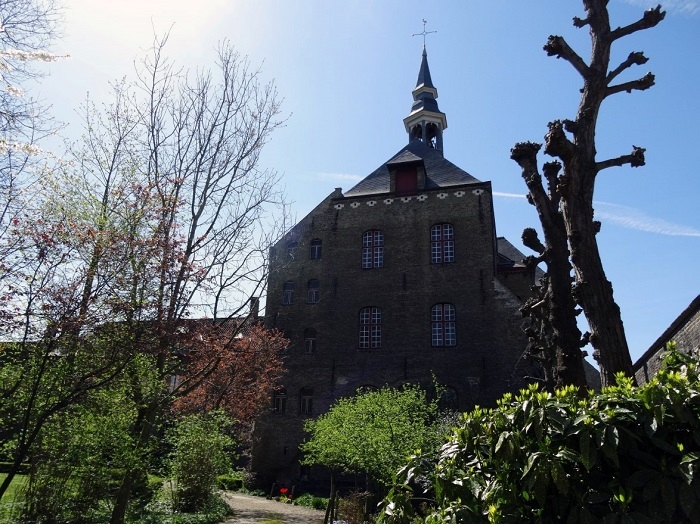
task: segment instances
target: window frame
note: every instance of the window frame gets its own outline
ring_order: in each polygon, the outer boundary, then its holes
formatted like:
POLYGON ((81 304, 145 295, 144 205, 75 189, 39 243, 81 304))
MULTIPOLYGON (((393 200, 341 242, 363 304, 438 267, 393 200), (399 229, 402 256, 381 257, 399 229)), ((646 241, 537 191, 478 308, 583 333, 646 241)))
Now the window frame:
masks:
POLYGON ((430 248, 431 264, 453 263, 455 260, 454 226, 450 223, 440 223, 432 226, 430 232, 430 248))
POLYGON ((381 348, 382 315, 380 308, 373 306, 368 306, 360 310, 359 315, 359 330, 358 345, 359 349, 377 349, 381 348))
POLYGON ((313 388, 307 386, 300 389, 300 405, 299 409, 301 414, 307 415, 311 415, 313 412, 313 388))
POLYGON ((456 308, 450 303, 440 303, 432 305, 430 314, 431 336, 431 347, 453 347, 457 346, 456 325, 456 308))
POLYGON ((384 236, 382 230, 372 229, 364 232, 362 236, 362 254, 361 265, 362 269, 375 269, 384 267, 384 236))
POLYGON ((317 333, 315 328, 307 328, 304 332, 304 354, 312 354, 316 352, 317 337, 317 333))
POLYGON ((286 413, 287 403, 287 394, 285 388, 281 388, 273 393, 273 413, 280 414, 286 413))
POLYGON ((311 240, 310 246, 309 257, 310 260, 320 260, 322 256, 322 240, 317 238, 311 240))
POLYGON ((320 281, 317 279, 310 279, 307 284, 307 304, 317 304, 320 300, 320 281))
POLYGON ((283 290, 282 305, 294 305, 295 283, 292 279, 284 282, 283 286, 283 290))

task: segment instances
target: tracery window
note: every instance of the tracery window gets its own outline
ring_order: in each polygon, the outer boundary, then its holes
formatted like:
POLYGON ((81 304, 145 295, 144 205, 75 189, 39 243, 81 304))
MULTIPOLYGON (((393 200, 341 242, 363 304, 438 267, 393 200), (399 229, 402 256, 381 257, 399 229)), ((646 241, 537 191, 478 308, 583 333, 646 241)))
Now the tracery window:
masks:
POLYGON ((359 345, 360 349, 381 348, 381 310, 376 307, 365 307, 360 312, 359 321, 360 325, 359 334, 359 345))
POLYGON ((454 229, 452 225, 448 223, 434 225, 431 229, 431 263, 445 263, 454 262, 454 229))
POLYGON ((456 346, 456 314, 454 306, 448 303, 441 303, 433 306, 431 310, 431 338, 433 347, 445 347, 456 346))
POLYGON ((378 230, 372 230, 364 232, 363 236, 362 245, 362 269, 379 268, 383 267, 384 253, 384 240, 382 231, 378 230))

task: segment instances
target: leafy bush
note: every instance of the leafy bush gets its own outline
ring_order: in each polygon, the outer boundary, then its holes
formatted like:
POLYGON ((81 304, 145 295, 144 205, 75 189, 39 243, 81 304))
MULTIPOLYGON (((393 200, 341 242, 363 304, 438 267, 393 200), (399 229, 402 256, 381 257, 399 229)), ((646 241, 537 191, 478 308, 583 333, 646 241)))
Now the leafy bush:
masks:
POLYGON ((318 497, 312 495, 308 493, 304 493, 297 497, 293 502, 293 504, 301 506, 319 510, 323 510, 327 508, 328 502, 328 498, 318 497))
POLYGON ((407 523, 421 516, 430 524, 444 522, 534 522, 543 523, 566 522, 700 522, 700 480, 695 473, 700 464, 700 378, 697 364, 685 355, 672 351, 665 366, 652 381, 638 389, 629 379, 618 377, 617 385, 582 399, 574 388, 565 388, 552 394, 542 392, 534 385, 515 396, 506 394, 495 410, 477 409, 465 415, 435 462, 431 457, 415 456, 399 473, 400 485, 393 488, 384 503, 383 523, 407 523), (421 498, 431 500, 423 515, 418 515, 414 506, 421 498))
POLYGON ((229 470, 231 455, 229 451, 234 441, 224 432, 230 427, 231 422, 224 413, 215 411, 204 415, 190 415, 180 420, 170 432, 169 439, 173 447, 171 459, 171 476, 175 484, 174 497, 176 510, 183 512, 194 512, 205 506, 211 499, 216 483, 217 475, 229 470))
POLYGON ((230 473, 226 474, 220 475, 216 477, 216 484, 219 489, 231 491, 240 491, 243 487, 243 478, 241 473, 230 473))

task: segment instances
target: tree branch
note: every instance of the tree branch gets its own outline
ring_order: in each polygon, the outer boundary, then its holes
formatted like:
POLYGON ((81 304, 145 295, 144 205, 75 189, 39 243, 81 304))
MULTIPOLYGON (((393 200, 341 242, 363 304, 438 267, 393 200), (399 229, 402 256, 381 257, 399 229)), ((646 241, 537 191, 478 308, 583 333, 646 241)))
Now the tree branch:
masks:
POLYGON ((607 88, 605 92, 605 97, 624 91, 630 94, 632 90, 645 90, 653 86, 655 82, 655 76, 649 72, 642 78, 607 88))
POLYGON ((544 152, 549 155, 560 158, 562 161, 567 162, 572 156, 575 150, 575 146, 566 136, 564 130, 562 121, 557 120, 548 124, 549 131, 545 136, 545 147, 544 152))
POLYGON ((648 62, 648 58, 644 56, 644 52, 632 52, 625 61, 620 64, 615 70, 609 73, 606 79, 606 83, 608 84, 623 71, 627 69, 633 65, 642 65, 648 62))
POLYGON ((558 58, 563 58, 574 66, 574 67, 584 79, 587 78, 589 71, 589 67, 585 62, 568 44, 563 37, 556 35, 551 35, 543 48, 549 56, 555 56, 558 58))
POLYGON ((596 163, 596 172, 599 172, 610 167, 622 166, 629 163, 633 167, 645 166, 645 148, 633 146, 633 152, 630 154, 607 160, 596 163))
POLYGON ((634 23, 624 27, 619 27, 610 33, 609 37, 611 42, 638 31, 654 27, 664 19, 666 12, 661 10, 661 5, 657 5, 657 7, 649 9, 646 11, 641 19, 634 23))

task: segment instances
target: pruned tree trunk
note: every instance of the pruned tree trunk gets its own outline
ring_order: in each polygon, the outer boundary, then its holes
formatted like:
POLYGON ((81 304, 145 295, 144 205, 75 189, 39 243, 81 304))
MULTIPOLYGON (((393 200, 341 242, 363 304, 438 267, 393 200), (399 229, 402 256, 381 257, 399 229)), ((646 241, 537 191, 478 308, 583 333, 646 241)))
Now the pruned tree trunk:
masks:
POLYGON ((544 261, 547 266, 547 275, 540 294, 526 302, 522 309, 523 313, 530 316, 534 323, 528 330, 530 341, 528 352, 540 352, 545 374, 545 387, 550 390, 568 385, 574 385, 582 389, 587 385, 583 364, 582 339, 576 320, 576 306, 572 293, 572 268, 570 263, 566 229, 560 209, 560 197, 556 185, 557 176, 562 165, 555 162, 544 165, 544 174, 548 184, 548 192, 544 189, 541 176, 537 167, 537 154, 541 145, 532 143, 519 143, 511 150, 511 157, 522 167, 522 175, 529 190, 528 199, 537 209, 545 238, 545 246, 541 243, 534 229, 526 229, 523 234, 523 244, 538 253, 539 257, 528 257, 525 262, 532 266, 544 261))
MULTIPOLYGON (((614 299, 612 286, 604 272, 596 240, 601 224, 594 220, 593 197, 596 177, 603 169, 628 164, 633 167, 644 165, 644 149, 633 146, 632 153, 615 158, 601 161, 596 160, 595 132, 601 104, 607 97, 618 93, 649 89, 654 83, 654 76, 650 73, 633 81, 614 83, 617 77, 632 66, 645 64, 648 59, 640 52, 633 52, 614 69, 610 70, 610 53, 613 42, 625 36, 657 25, 665 16, 660 6, 649 10, 637 22, 611 30, 606 0, 582 0, 587 15, 585 19, 574 18, 574 25, 579 28, 589 26, 592 44, 591 60, 588 64, 559 36, 550 36, 544 49, 549 55, 566 59, 583 78, 582 95, 575 120, 556 121, 549 124, 549 131, 545 137, 545 153, 559 159, 564 171, 550 182, 550 194, 553 185, 560 200, 557 213, 563 218, 575 279, 574 298, 582 307, 590 328, 590 341, 594 349, 594 355, 601 367, 601 379, 604 386, 613 382, 615 374, 620 373, 633 378, 633 369, 619 309, 614 299)), ((533 199, 542 220, 543 211, 552 201, 533 199)), ((543 221, 545 235, 552 228, 543 221)))

